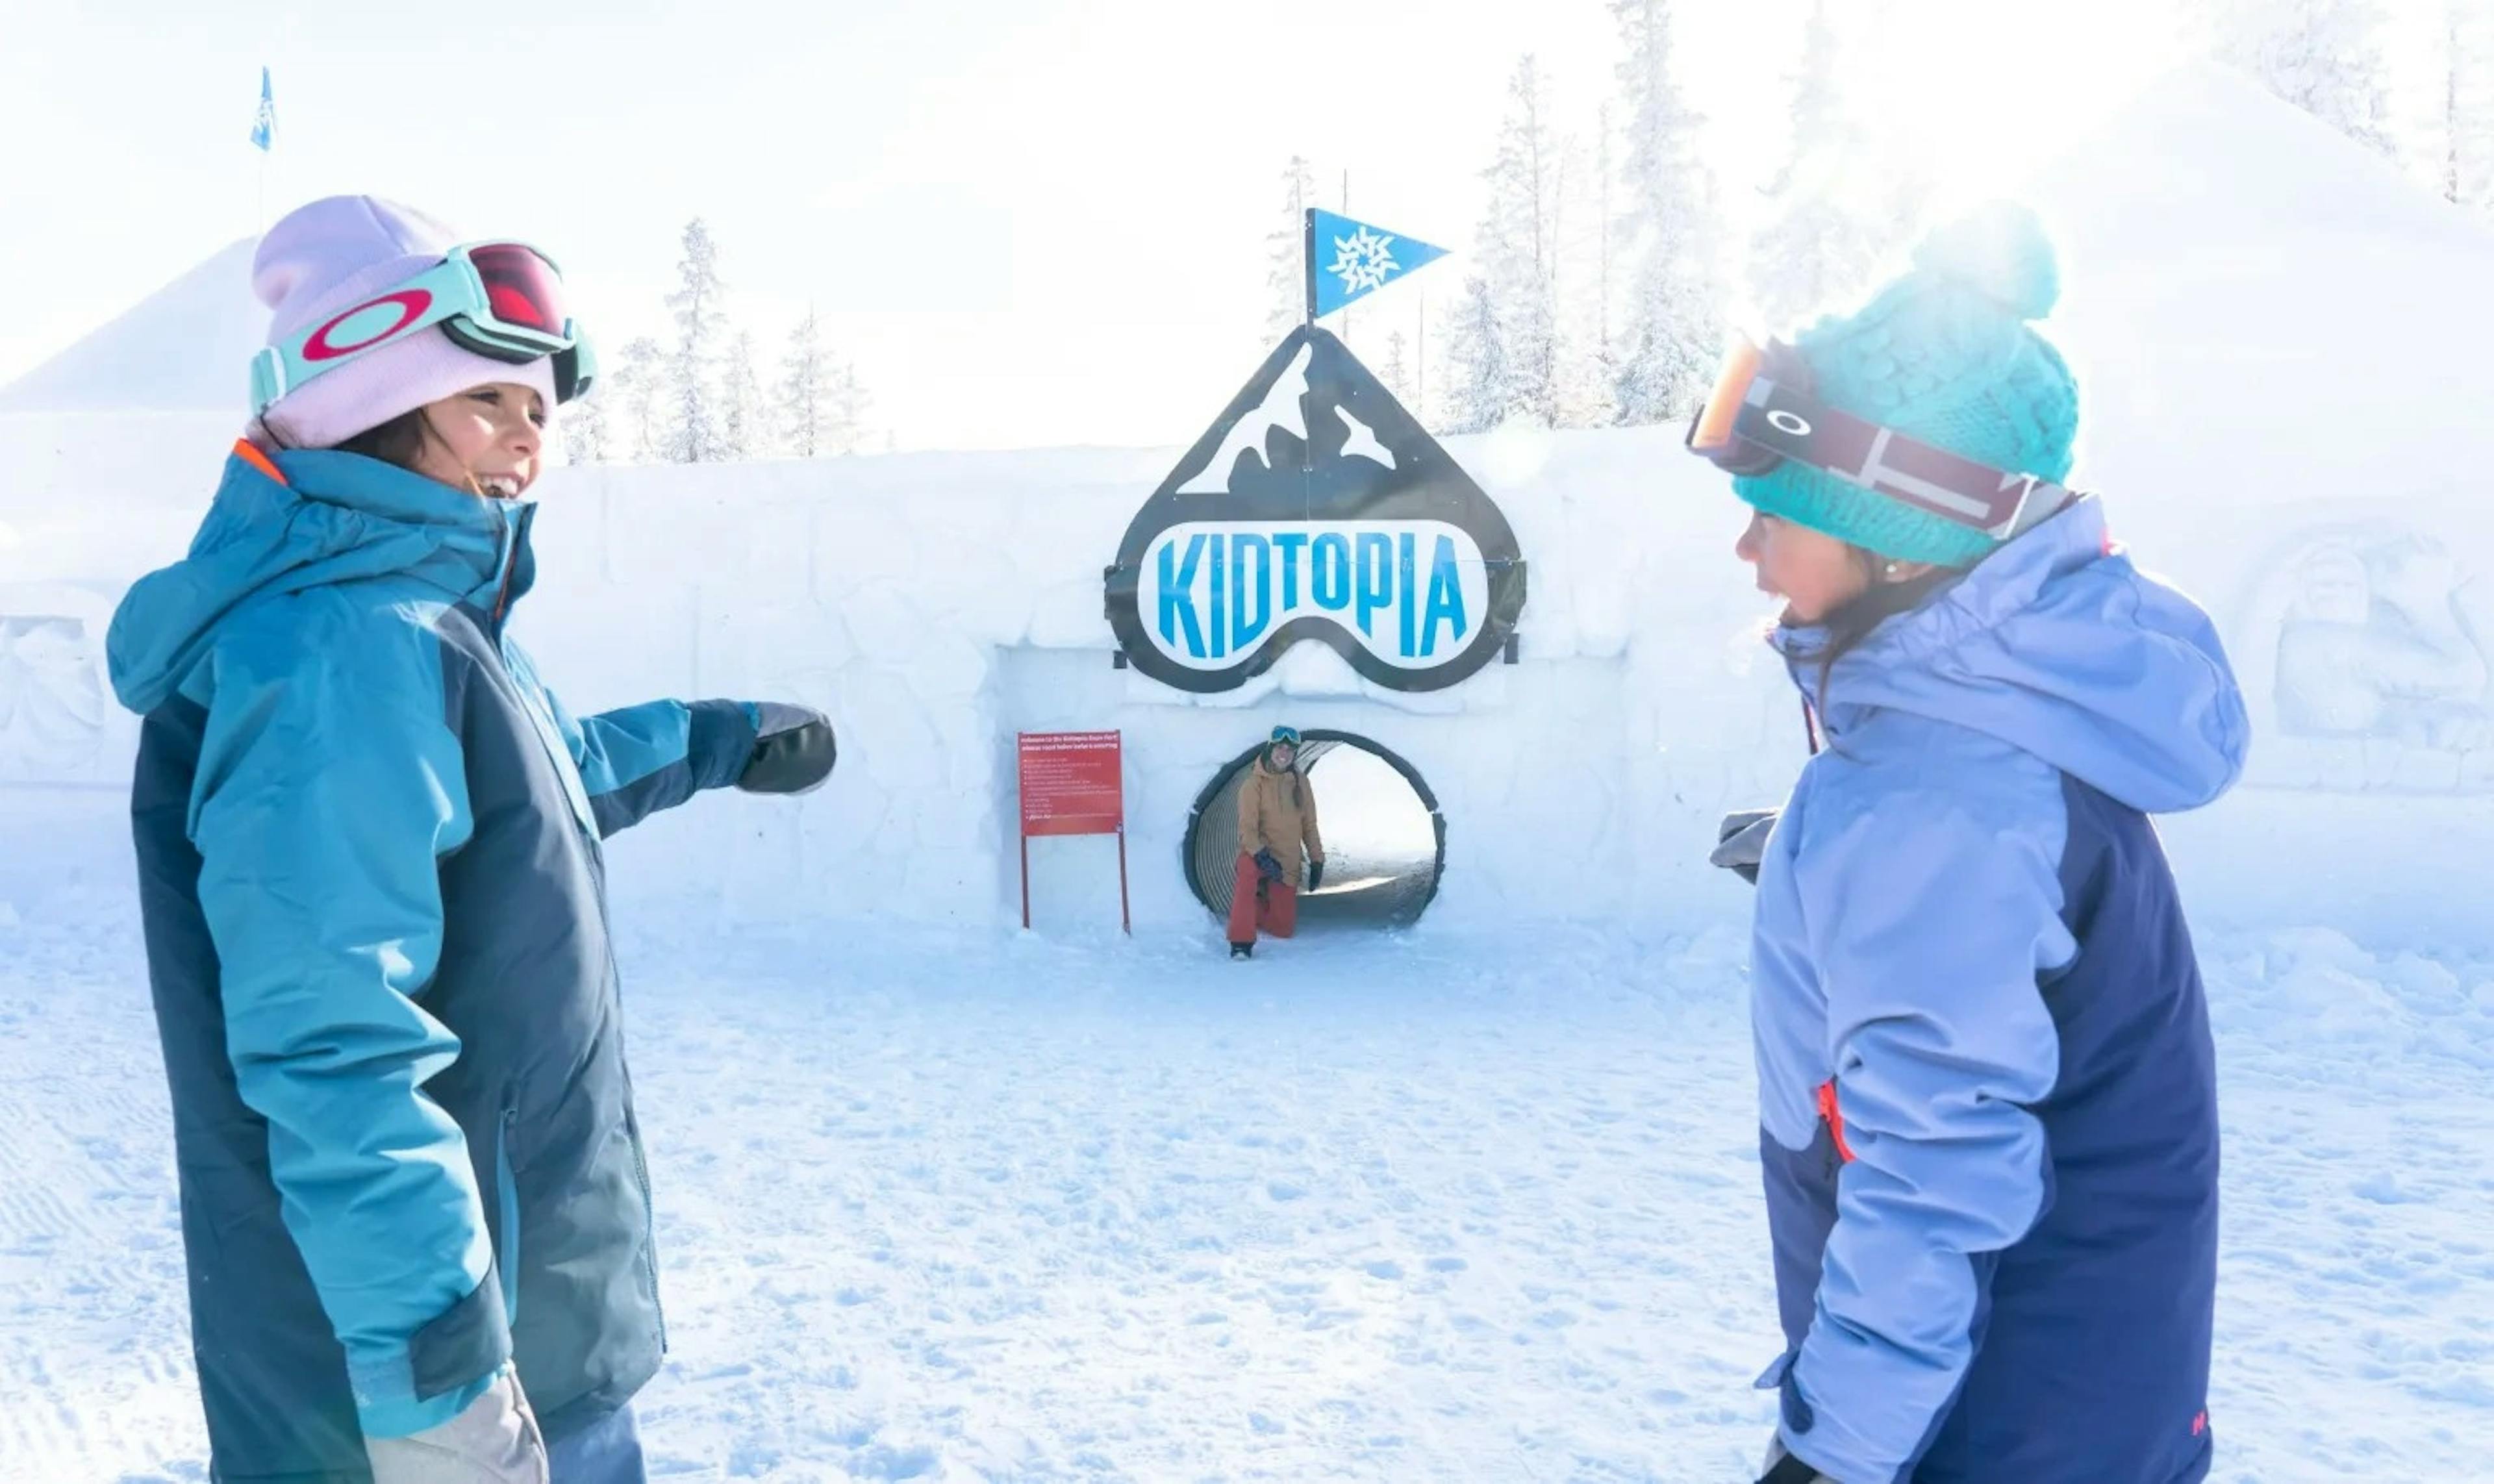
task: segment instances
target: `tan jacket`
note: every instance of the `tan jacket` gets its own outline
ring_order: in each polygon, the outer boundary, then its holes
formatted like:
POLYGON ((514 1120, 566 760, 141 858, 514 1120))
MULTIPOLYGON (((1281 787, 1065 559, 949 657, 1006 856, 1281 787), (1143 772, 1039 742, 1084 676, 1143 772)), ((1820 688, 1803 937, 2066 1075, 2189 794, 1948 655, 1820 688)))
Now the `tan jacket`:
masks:
POLYGON ((1238 791, 1237 833, 1241 852, 1251 857, 1268 847, 1283 865, 1285 882, 1295 891, 1303 885, 1302 846, 1308 859, 1322 862, 1324 856, 1313 788, 1302 772, 1271 772, 1267 760, 1260 755, 1238 791))

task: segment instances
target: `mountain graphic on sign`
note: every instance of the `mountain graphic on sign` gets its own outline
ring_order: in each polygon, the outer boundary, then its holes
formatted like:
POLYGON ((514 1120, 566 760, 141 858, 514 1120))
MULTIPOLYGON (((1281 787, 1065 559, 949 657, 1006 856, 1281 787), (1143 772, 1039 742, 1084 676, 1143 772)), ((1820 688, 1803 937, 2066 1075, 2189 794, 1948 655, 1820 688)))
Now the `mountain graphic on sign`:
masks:
POLYGON ((1275 379, 1252 413, 1235 421, 1215 453, 1195 477, 1177 490, 1181 494, 1229 493, 1230 477, 1240 456, 1252 456, 1269 469, 1272 464, 1266 453, 1269 435, 1277 431, 1304 443, 1309 437, 1302 406, 1310 391, 1307 371, 1314 354, 1313 346, 1303 346, 1282 376, 1275 379))
MULTIPOLYGON (((1240 456, 1254 457, 1267 471, 1274 467, 1266 452, 1271 433, 1280 432, 1305 448, 1310 438, 1303 404, 1313 395, 1308 371, 1318 348, 1312 341, 1302 346, 1283 375, 1273 382, 1255 411, 1233 423, 1208 463, 1176 492, 1182 495, 1231 493, 1231 479, 1240 456)), ((1338 404, 1331 409, 1349 432, 1342 455, 1366 458, 1389 470, 1397 466, 1393 453, 1377 439, 1373 430, 1338 404)))
MULTIPOLYGON (((1128 656, 1142 673, 1191 691, 1228 690, 1268 668, 1288 647, 1308 638, 1329 643, 1364 677, 1399 689, 1432 689, 1454 683, 1496 655, 1524 603, 1524 569, 1513 531, 1493 500, 1334 335, 1312 324, 1293 331, 1137 512, 1107 577, 1108 613, 1128 656), (1338 536, 1378 552, 1385 541, 1416 543, 1389 553, 1396 569, 1381 577, 1366 563, 1357 568, 1365 596, 1318 611, 1291 597, 1300 576, 1322 575, 1304 563, 1310 544, 1338 536), (1226 567, 1232 549, 1202 550, 1198 539, 1233 532, 1246 558, 1301 564, 1278 575, 1276 590, 1252 593, 1209 616, 1251 576, 1226 567), (1409 621, 1394 644, 1380 635, 1381 613, 1404 621, 1403 605, 1424 607, 1434 591, 1436 623, 1409 621), (1152 643, 1153 616, 1183 620, 1183 648, 1171 651, 1174 625, 1152 643), (1189 589, 1182 616, 1160 598, 1171 582, 1189 589), (1161 538, 1175 530, 1188 537, 1188 550, 1172 554, 1161 538)), ((1257 567, 1257 582, 1276 569, 1257 567)))

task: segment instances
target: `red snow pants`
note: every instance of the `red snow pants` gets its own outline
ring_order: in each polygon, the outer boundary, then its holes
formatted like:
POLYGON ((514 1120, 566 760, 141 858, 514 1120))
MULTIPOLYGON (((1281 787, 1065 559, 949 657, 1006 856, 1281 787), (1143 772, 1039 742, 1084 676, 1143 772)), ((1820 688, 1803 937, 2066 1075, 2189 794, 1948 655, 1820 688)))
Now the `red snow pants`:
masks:
POLYGON ((1296 891, 1285 881, 1264 881, 1251 855, 1239 854, 1228 930, 1228 941, 1233 944, 1253 944, 1260 929, 1277 938, 1290 938, 1295 933, 1296 891))

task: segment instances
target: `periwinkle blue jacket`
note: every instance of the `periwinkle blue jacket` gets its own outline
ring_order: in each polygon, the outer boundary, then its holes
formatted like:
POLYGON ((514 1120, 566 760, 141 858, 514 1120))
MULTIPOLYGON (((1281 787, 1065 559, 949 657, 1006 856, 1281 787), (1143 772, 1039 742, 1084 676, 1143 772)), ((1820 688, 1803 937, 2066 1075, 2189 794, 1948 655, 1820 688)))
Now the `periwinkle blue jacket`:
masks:
POLYGON ((554 700, 503 625, 533 579, 530 504, 476 498, 383 463, 340 451, 236 452, 186 559, 135 584, 112 622, 107 650, 116 693, 145 719, 132 798, 147 951, 170 1089, 198 1377, 220 1480, 350 1481, 367 1477, 362 1437, 411 1434, 453 1415, 510 1359, 552 1439, 614 1412, 656 1371, 663 1347, 645 1161, 631 1101, 604 898, 601 836, 740 774, 755 744, 754 712, 740 703, 665 701, 575 720, 554 700))
POLYGON ((2175 884, 2147 814, 2208 804, 2237 778, 2248 746, 2245 709, 2210 621, 2109 546, 2100 506, 2087 499, 2007 546, 1919 609, 1887 621, 1820 679, 1821 631, 1786 629, 1776 640, 1826 732, 1775 831, 1759 874, 1752 1002, 1767 1191, 1786 1354, 1761 1383, 1781 1386, 1786 1446, 1842 1484, 2016 1480, 2027 1484, 2173 1484, 2204 1477, 2211 1456, 2206 1396, 2216 1257, 2218 1132, 2207 1009, 2175 884))

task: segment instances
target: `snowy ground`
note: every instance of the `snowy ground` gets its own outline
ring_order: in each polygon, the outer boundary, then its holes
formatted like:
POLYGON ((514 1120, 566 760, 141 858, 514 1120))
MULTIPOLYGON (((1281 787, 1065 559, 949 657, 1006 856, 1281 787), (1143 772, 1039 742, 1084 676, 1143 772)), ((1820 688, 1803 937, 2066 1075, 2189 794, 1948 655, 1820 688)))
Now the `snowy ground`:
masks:
MULTIPOLYGON (((673 1354, 642 1404, 658 1476, 683 1479, 1747 1480, 1771 1414, 1749 1380, 1774 1353, 1737 939, 1646 947, 1558 932, 1500 943, 1444 921, 1404 938, 1321 933, 1236 966, 1219 958, 1214 934, 1123 944, 853 932, 818 943, 634 944, 627 963, 635 1079, 654 1150, 673 1354)), ((2373 956, 2327 933, 2207 942, 2224 1062, 2228 1208, 2215 1414, 2223 1481, 2485 1477, 2494 1435, 2494 963, 2373 956)), ((131 925, 106 907, 0 925, 0 1479, 63 1481, 204 1478, 158 1056, 131 925)))

